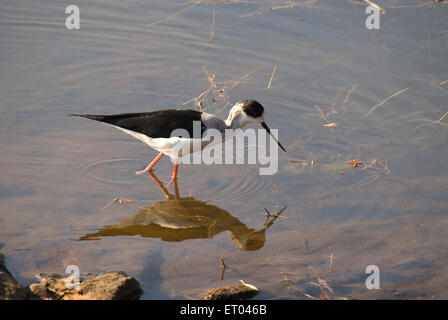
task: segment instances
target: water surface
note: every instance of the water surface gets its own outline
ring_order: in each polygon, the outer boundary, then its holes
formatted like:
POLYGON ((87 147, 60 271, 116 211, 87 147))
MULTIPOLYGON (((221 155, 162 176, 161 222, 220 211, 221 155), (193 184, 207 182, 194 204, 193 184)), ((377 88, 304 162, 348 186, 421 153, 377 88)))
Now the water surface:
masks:
MULTIPOLYGON (((44 272, 64 272, 67 265, 76 264, 83 273, 122 269, 141 281, 145 299, 202 297, 209 287, 236 284, 240 278, 261 288, 260 298, 308 299, 323 294, 315 284, 318 278, 326 280, 335 293, 330 298, 448 298, 447 240, 448 178, 446 167, 448 156, 448 90, 448 6, 424 1, 378 1, 386 10, 379 30, 365 29, 365 4, 348 1, 298 1, 296 6, 286 8, 282 1, 207 1, 194 3, 181 1, 77 1, 81 11, 81 30, 65 30, 65 8, 71 1, 5 1, 0 4, 0 226, 0 246, 10 269, 24 285, 35 281, 35 275, 44 272), (177 199, 172 185, 167 188, 169 198, 150 177, 134 175, 156 156, 156 152, 116 129, 91 121, 66 116, 71 112, 107 114, 150 111, 172 107, 197 109, 196 103, 202 98, 206 112, 215 112, 225 119, 230 106, 241 99, 257 99, 266 107, 266 123, 279 130, 279 138, 289 151, 279 155, 279 172, 273 176, 259 176, 259 165, 181 165, 177 199), (373 264, 381 269, 381 290, 370 291, 364 287, 366 266, 373 264), (267 229, 264 207, 273 213, 288 207, 267 229), (221 281, 220 256, 229 268, 221 281), (352 159, 364 162, 358 168, 346 163, 352 159), (127 204, 112 202, 114 198, 135 200, 127 204)), ((173 165, 166 158, 157 165, 155 173, 162 182, 168 182, 173 165)))

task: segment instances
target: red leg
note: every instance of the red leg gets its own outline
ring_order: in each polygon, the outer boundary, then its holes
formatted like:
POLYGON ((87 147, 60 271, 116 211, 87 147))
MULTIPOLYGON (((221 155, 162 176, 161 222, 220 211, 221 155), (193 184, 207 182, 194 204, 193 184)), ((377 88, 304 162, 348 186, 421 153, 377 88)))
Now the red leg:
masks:
POLYGON ((176 161, 174 165, 173 173, 172 178, 174 181, 177 177, 177 174, 179 165, 180 164, 176 161))
POLYGON ((164 154, 165 153, 159 153, 159 154, 148 166, 148 167, 142 170, 136 172, 136 174, 143 174, 145 172, 149 172, 149 170, 151 170, 156 163, 161 159, 164 154))
POLYGON ((174 165, 173 174, 171 180, 168 182, 167 186, 168 186, 174 181, 178 181, 176 180, 177 178, 177 174, 179 165, 180 164, 176 161, 174 165))

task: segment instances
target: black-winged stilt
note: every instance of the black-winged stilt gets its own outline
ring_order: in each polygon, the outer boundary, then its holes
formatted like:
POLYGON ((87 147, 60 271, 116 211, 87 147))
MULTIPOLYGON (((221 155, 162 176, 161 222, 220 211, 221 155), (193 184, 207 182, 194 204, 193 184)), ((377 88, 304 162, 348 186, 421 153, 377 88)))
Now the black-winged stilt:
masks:
MULTIPOLYGON (((69 115, 83 117, 109 124, 123 131, 140 140, 159 152, 159 155, 144 169, 135 173, 140 174, 152 169, 165 153, 175 161, 172 180, 177 178, 178 167, 180 158, 186 155, 185 153, 181 155, 177 152, 173 152, 174 147, 179 143, 188 142, 192 140, 175 136, 171 136, 172 132, 177 129, 183 129, 187 131, 190 137, 193 137, 194 122, 197 121, 201 123, 201 135, 208 129, 216 129, 224 135, 226 129, 238 129, 242 128, 249 123, 260 123, 263 128, 271 135, 270 129, 264 121, 264 109, 262 105, 256 101, 252 100, 242 100, 235 104, 229 112, 227 120, 223 120, 212 114, 194 110, 172 109, 141 113, 132 113, 109 115, 99 115, 72 113, 69 115)), ((207 146, 211 141, 208 141, 200 145, 201 150, 207 146)), ((286 152, 285 148, 277 141, 281 149, 286 152)), ((194 153, 196 150, 187 149, 194 153)))

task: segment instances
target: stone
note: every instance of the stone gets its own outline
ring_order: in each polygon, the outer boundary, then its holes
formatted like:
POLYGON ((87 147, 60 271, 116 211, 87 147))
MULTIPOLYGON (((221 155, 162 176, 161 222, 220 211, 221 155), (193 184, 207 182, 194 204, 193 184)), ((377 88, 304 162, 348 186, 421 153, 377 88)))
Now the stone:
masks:
POLYGON ((258 292, 258 291, 243 285, 235 285, 237 286, 222 287, 218 288, 214 288, 210 290, 204 300, 240 300, 249 299, 255 296, 258 292))
POLYGON ((135 279, 129 276, 124 272, 118 272, 112 271, 97 276, 91 275, 80 278, 79 287, 74 289, 68 289, 66 283, 67 276, 55 274, 47 275, 40 275, 40 284, 31 285, 30 290, 33 294, 41 299, 51 300, 55 299, 68 300, 131 300, 138 299, 142 291, 139 282, 135 279))
POLYGON ((28 287, 31 293, 31 299, 34 300, 57 300, 61 297, 55 293, 51 291, 44 285, 40 283, 34 283, 36 284, 32 284, 28 287))
POLYGON ((21 300, 28 299, 30 295, 29 294, 28 290, 18 283, 16 279, 12 275, 6 267, 4 263, 4 255, 0 253, 0 300, 21 300))
POLYGON ((79 278, 79 287, 72 289, 67 289, 67 279, 69 276, 65 274, 43 274, 38 276, 40 283, 35 283, 26 288, 20 285, 5 266, 4 261, 4 255, 0 253, 0 300, 25 300, 29 299, 34 300, 130 300, 139 299, 142 290, 138 281, 134 278, 121 271, 113 271, 98 275, 88 274, 79 278))

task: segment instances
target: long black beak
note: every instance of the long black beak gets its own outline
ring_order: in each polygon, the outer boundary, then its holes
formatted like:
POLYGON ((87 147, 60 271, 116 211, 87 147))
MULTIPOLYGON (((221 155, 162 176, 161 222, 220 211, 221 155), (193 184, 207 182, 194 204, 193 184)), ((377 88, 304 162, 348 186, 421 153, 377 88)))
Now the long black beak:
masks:
POLYGON ((281 149, 285 152, 286 152, 286 150, 274 136, 272 136, 269 128, 266 124, 265 122, 261 122, 261 126, 267 131, 278 144, 281 149))

